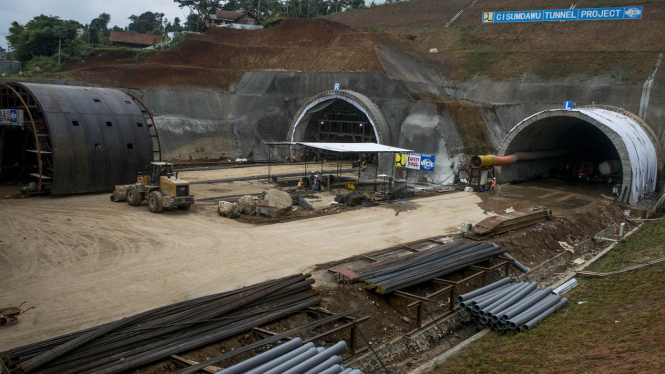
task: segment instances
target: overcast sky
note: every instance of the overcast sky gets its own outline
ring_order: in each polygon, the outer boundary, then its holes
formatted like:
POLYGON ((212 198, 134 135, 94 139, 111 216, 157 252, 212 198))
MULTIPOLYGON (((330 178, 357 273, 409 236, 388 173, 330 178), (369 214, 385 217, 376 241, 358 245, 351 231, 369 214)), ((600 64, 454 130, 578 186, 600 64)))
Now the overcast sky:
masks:
POLYGON ((29 0, 25 1, 11 0, 0 0, 0 45, 6 49, 7 45, 5 38, 12 21, 16 21, 22 24, 41 14, 57 16, 65 20, 73 19, 83 24, 89 23, 101 13, 105 12, 111 14, 110 28, 114 25, 121 27, 127 26, 129 22, 128 17, 133 14, 138 15, 147 11, 158 11, 164 13, 166 18, 170 21, 177 17, 184 21, 189 12, 187 8, 180 9, 173 0, 29 0))

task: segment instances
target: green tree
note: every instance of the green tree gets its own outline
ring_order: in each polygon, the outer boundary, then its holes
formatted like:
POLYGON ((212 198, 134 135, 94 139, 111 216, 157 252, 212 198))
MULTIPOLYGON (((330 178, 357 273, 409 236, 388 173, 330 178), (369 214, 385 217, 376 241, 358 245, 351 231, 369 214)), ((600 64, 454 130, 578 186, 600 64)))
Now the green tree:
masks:
POLYGON ((83 25, 76 21, 70 20, 65 21, 56 16, 51 16, 41 15, 35 17, 24 25, 22 25, 17 22, 12 22, 7 39, 11 45, 15 52, 14 57, 21 62, 25 63, 34 57, 39 56, 51 57, 57 55, 59 48, 68 56, 78 56, 86 49, 80 45, 86 43, 78 40, 78 31, 83 29, 83 25))
POLYGON ((190 11, 187 21, 189 31, 199 31, 204 24, 207 15, 213 13, 218 9, 223 9, 220 5, 220 0, 173 0, 181 8, 187 7, 190 11), (190 29, 190 27, 194 27, 195 29, 190 29), (192 17, 193 14, 196 18, 192 17))
POLYGON ((127 27, 128 31, 142 33, 162 34, 163 30, 162 22, 164 15, 164 13, 151 12, 149 11, 137 16, 132 14, 129 18, 130 21, 132 21, 127 27))
POLYGON ((180 18, 175 16, 172 27, 172 31, 177 32, 178 32, 182 31, 182 27, 180 18))

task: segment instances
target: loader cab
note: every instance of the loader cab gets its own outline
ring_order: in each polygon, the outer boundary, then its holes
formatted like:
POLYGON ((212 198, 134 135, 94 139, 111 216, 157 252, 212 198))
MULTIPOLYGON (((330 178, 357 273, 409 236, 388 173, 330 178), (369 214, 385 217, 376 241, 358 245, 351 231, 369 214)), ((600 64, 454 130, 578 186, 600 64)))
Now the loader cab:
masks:
POLYGON ((168 176, 173 174, 173 165, 165 162, 154 162, 150 164, 151 169, 151 175, 150 179, 151 185, 159 185, 159 180, 160 176, 168 176))

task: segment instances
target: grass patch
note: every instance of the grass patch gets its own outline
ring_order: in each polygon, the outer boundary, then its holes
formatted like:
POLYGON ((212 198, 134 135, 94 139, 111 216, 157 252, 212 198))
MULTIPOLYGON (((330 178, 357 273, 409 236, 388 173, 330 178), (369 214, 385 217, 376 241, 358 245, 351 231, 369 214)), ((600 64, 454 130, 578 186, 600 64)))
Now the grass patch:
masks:
POLYGON ((665 257, 665 220, 661 221, 655 221, 645 224, 635 233, 617 244, 614 249, 586 270, 598 272, 609 272, 619 270, 653 260, 665 257))
MULTIPOLYGON (((492 333, 468 347, 444 364, 442 370, 434 370, 431 374, 449 373, 500 373, 535 372, 539 373, 584 372, 660 372, 665 364, 665 306, 665 264, 659 264, 627 273, 605 278, 578 278, 580 285, 571 292, 567 305, 529 332, 502 336, 492 333)), ((646 226, 620 244, 622 249, 613 256, 613 263, 618 264, 632 261, 635 249, 643 254, 662 249, 662 237, 665 233, 665 223, 655 222, 646 226)))

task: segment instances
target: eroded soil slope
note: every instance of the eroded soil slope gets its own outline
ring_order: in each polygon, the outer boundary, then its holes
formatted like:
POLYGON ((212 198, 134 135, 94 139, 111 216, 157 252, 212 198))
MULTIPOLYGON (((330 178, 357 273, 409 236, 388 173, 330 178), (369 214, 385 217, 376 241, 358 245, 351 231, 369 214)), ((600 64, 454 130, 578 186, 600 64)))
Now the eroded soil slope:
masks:
POLYGON ((360 31, 334 21, 318 19, 290 19, 275 23, 262 30, 254 31, 214 28, 204 35, 188 35, 184 42, 165 52, 153 52, 143 59, 137 59, 134 52, 100 51, 87 61, 70 64, 69 68, 75 79, 100 84, 126 87, 149 88, 232 90, 231 84, 237 81, 243 73, 250 71, 302 71, 325 72, 351 72, 384 71, 375 50, 386 43, 403 49, 410 49, 408 37, 360 31))

